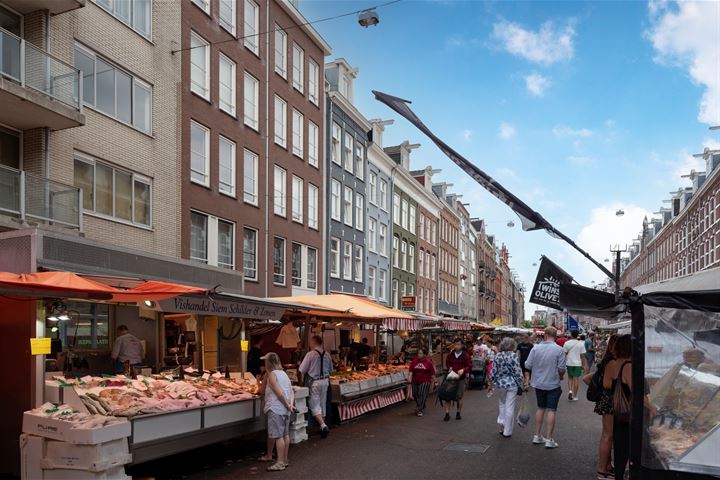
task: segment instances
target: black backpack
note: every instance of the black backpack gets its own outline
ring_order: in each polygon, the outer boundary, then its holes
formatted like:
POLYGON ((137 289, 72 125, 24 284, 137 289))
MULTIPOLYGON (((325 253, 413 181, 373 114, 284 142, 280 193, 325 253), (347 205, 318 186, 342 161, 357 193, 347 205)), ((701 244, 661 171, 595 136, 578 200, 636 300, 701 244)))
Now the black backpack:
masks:
POLYGON ((603 372, 599 367, 591 378, 591 380, 586 393, 586 397, 588 401, 595 402, 599 401, 604 390, 603 385, 603 372))
POLYGON ((441 385, 438 390, 438 399, 441 403, 444 401, 453 401, 457 400, 457 395, 460 379, 446 379, 441 385))

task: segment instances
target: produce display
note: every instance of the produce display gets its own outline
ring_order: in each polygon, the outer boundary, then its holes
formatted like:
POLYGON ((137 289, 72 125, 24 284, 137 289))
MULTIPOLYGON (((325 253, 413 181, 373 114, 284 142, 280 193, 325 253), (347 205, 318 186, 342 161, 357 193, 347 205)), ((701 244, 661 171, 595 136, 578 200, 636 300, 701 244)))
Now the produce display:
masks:
POLYGON ((106 426, 122 422, 124 420, 114 417, 80 412, 67 405, 58 405, 48 402, 28 412, 33 415, 62 421, 70 423, 72 429, 86 430, 105 427, 106 426))
POLYGON ((167 412, 257 398, 258 385, 235 379, 225 379, 222 374, 216 373, 212 375, 206 374, 201 377, 187 377, 183 379, 174 379, 169 376, 143 376, 133 379, 120 375, 109 377, 84 377, 78 380, 72 380, 61 377, 54 378, 62 383, 71 384, 90 413, 111 416, 130 417, 141 414, 167 412))
POLYGON ((337 380, 343 380, 349 382, 358 382, 396 373, 408 372, 408 367, 403 365, 378 364, 376 365, 371 365, 368 370, 360 371, 336 371, 331 373, 331 378, 337 380))

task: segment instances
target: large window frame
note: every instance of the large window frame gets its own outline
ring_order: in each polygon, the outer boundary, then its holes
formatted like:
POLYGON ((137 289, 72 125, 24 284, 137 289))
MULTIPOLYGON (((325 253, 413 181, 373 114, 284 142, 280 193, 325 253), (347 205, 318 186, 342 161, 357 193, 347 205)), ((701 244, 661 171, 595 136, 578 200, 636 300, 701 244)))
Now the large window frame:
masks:
POLYGON ((152 22, 153 0, 127 0, 123 1, 109 0, 94 0, 95 3, 104 10, 137 33, 148 40, 152 41, 152 22), (143 28, 141 21, 142 17, 137 13, 142 9, 144 10, 146 24, 143 28), (126 12, 122 11, 123 6, 126 6, 126 12))
POLYGON ((275 94, 274 103, 274 143, 284 148, 287 148, 287 102, 281 97, 275 94))
POLYGON ((244 74, 244 124, 249 127, 259 132, 259 80, 246 71, 244 74))
POLYGON ((276 285, 284 286, 286 282, 286 247, 287 243, 285 238, 277 236, 273 237, 273 284, 276 285))
POLYGON ((310 102, 316 105, 319 105, 319 88, 320 68, 318 64, 313 60, 309 58, 308 65, 308 98, 310 102))
POLYGON ((364 231, 364 214, 365 210, 364 201, 364 195, 356 191, 355 198, 355 228, 360 231, 364 231))
POLYGON ((335 122, 332 123, 331 140, 331 160, 338 165, 342 165, 341 145, 342 137, 342 129, 340 125, 335 122))
POLYGON ((353 156, 354 146, 354 137, 351 132, 346 131, 344 135, 343 151, 344 163, 345 170, 352 174, 354 171, 354 160, 353 156))
POLYGON ((343 220, 345 224, 351 227, 353 226, 353 191, 350 186, 344 185, 343 204, 343 220))
POLYGON ((319 188, 315 185, 311 183, 308 183, 308 227, 318 231, 319 227, 319 217, 318 213, 319 201, 319 188))
POLYGON ((237 104, 236 93, 236 63, 220 51, 219 55, 218 74, 219 95, 218 104, 219 109, 233 117, 236 117, 236 108, 237 104), (227 76, 230 78, 223 78, 227 76))
POLYGON ((244 30, 243 34, 245 47, 259 57, 259 38, 260 8, 257 3, 251 0, 245 0, 244 5, 244 30))
POLYGON ((274 214, 286 218, 287 216, 287 171, 283 168, 275 164, 274 169, 274 180, 273 184, 274 192, 274 214))
POLYGON ((317 168, 319 164, 319 128, 313 121, 308 121, 308 164, 312 166, 317 168))
POLYGON ((244 280, 258 282, 257 256, 258 258, 257 249, 258 244, 257 242, 258 230, 249 226, 245 226, 243 229, 243 270, 244 280), (251 250, 247 247, 252 246, 251 250))
POLYGON ((354 281, 360 283, 363 281, 364 271, 364 248, 360 245, 354 245, 354 256, 353 260, 354 274, 354 281))
POLYGON ((221 268, 234 270, 235 266, 235 232, 236 228, 234 222, 196 210, 191 210, 190 251, 190 260, 221 268), (199 256, 193 253, 193 233, 195 229, 193 217, 204 220, 204 249, 203 256, 199 256), (224 241, 221 232, 221 228, 229 228, 229 240, 224 241))
POLYGON ((341 198, 342 194, 342 186, 340 182, 335 179, 331 179, 331 218, 341 223, 342 219, 341 215, 342 208, 341 206, 342 202, 341 198))
POLYGON ((292 221, 298 223, 303 223, 303 215, 304 181, 301 177, 294 175, 292 177, 292 188, 291 217, 292 221))
POLYGON ((353 247, 352 243, 348 241, 343 241, 343 270, 342 274, 344 280, 352 280, 353 278, 352 272, 353 258, 353 247))
POLYGON ((292 114, 292 153, 296 156, 302 159, 304 158, 304 115, 296 109, 293 109, 292 114))
POLYGON ((211 49, 210 44, 206 39, 196 32, 191 29, 190 36, 190 88, 191 92, 210 102, 210 84, 211 76, 210 69, 211 61, 210 63, 211 49))
POLYGON ((233 141, 219 134, 218 139, 218 167, 219 183, 218 187, 220 193, 234 198, 236 195, 236 143, 233 141))
POLYGON ((206 187, 210 187, 210 129, 196 121, 191 119, 190 134, 190 181, 206 187), (203 134, 203 144, 202 148, 194 144, 193 139, 193 130, 203 134), (201 161, 203 170, 200 170, 198 161, 201 161))
POLYGON ((292 49, 292 86, 301 93, 304 93, 304 51, 297 43, 293 42, 292 49))
POLYGON ((258 190, 258 168, 259 156, 253 152, 247 149, 244 149, 243 168, 243 176, 244 180, 243 185, 243 198, 244 202, 253 205, 258 206, 258 201, 259 197, 258 190), (247 173, 251 171, 251 176, 247 173))
POLYGON ((287 80, 287 34, 279 25, 275 24, 274 53, 275 51, 274 64, 274 71, 283 78, 287 80))
POLYGON ((329 270, 329 274, 331 278, 340 278, 340 239, 336 237, 331 237, 329 242, 330 260, 329 270))
POLYGON ((218 22, 220 26, 230 33, 231 35, 236 36, 237 28, 237 0, 219 0, 218 22))

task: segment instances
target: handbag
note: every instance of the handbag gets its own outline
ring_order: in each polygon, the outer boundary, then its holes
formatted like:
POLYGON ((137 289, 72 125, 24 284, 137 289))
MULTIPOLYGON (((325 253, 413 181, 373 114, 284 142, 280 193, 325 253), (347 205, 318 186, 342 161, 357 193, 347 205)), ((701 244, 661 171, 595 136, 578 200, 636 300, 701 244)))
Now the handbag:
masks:
POLYGON ((631 398, 624 393, 622 378, 622 373, 626 365, 631 362, 626 362, 621 366, 615 385, 612 401, 614 415, 617 420, 626 423, 630 423, 632 409, 631 398))
POLYGON ((592 402, 596 402, 600 400, 603 390, 603 372, 599 367, 595 372, 592 377, 586 393, 586 397, 588 401, 592 402))

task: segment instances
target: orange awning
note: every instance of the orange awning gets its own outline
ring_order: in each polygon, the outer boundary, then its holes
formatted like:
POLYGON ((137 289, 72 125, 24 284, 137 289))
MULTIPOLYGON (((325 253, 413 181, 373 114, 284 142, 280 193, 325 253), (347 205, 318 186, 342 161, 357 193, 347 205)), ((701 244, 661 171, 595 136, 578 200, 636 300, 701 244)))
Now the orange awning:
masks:
POLYGON ((281 301, 308 306, 309 313, 324 316, 351 318, 367 321, 367 323, 375 323, 387 319, 413 319, 414 317, 406 313, 393 309, 385 307, 362 297, 342 294, 331 294, 329 295, 314 295, 285 297, 273 298, 273 300, 281 301), (335 310, 342 313, 322 312, 313 312, 311 307, 317 307, 335 310))
POLYGON ((187 294, 198 294, 206 292, 206 289, 167 282, 157 281, 148 281, 127 290, 121 290, 122 293, 114 294, 112 300, 119 302, 138 302, 148 300, 156 301, 187 294))

